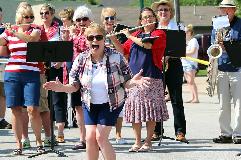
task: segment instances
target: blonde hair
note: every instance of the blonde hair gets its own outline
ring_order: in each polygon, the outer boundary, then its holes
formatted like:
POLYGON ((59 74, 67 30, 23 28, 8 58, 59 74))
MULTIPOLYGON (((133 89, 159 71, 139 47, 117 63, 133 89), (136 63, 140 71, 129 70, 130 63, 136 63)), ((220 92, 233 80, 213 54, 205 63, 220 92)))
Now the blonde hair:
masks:
POLYGON ((95 23, 91 23, 89 27, 88 25, 88 29, 87 27, 84 33, 85 36, 88 36, 90 32, 91 34, 93 32, 93 30, 99 32, 101 32, 105 37, 106 34, 105 29, 99 24, 95 23))
POLYGON ((103 8, 101 14, 101 21, 103 22, 106 14, 111 14, 112 16, 116 16, 116 10, 113 8, 107 7, 109 8, 103 8))
POLYGON ((23 15, 29 13, 33 15, 34 14, 31 6, 28 2, 23 2, 19 3, 18 7, 17 7, 15 20, 16 24, 21 24, 23 19, 23 15))
POLYGON ((41 6, 40 11, 44 8, 46 8, 50 11, 51 15, 54 15, 55 14, 55 10, 53 5, 51 4, 49 4, 45 3, 41 6))
POLYGON ((193 25, 192 24, 188 24, 185 29, 186 32, 190 32, 192 36, 193 35, 194 35, 193 25))
POLYGON ((59 12, 59 17, 67 17, 69 21, 70 19, 72 21, 74 13, 74 10, 71 8, 66 8, 62 10, 59 12))

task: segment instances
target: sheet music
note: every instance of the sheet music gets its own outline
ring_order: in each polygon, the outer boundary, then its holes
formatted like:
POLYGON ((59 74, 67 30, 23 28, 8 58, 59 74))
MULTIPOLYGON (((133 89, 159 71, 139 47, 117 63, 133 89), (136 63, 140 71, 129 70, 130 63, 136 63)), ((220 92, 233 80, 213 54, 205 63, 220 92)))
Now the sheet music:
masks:
POLYGON ((212 18, 213 26, 214 29, 217 30, 223 28, 231 26, 230 25, 228 17, 228 15, 223 15, 225 16, 216 16, 212 18))

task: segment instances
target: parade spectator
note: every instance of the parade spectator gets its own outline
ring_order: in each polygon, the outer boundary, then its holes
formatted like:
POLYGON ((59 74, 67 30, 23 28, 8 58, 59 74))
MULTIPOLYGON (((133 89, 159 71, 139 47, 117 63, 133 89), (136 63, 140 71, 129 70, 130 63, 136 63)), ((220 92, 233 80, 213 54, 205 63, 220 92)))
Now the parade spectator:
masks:
MULTIPOLYGON (((185 79, 187 82, 188 87, 191 93, 191 100, 190 100, 185 103, 199 103, 197 88, 195 81, 195 75, 198 68, 197 62, 192 61, 184 59, 181 59, 182 63, 184 74, 185 79)), ((193 27, 190 23, 186 28, 185 30, 186 34, 186 42, 187 46, 186 47, 186 56, 194 58, 198 58, 198 54, 199 46, 197 39, 194 36, 194 32, 193 27)))

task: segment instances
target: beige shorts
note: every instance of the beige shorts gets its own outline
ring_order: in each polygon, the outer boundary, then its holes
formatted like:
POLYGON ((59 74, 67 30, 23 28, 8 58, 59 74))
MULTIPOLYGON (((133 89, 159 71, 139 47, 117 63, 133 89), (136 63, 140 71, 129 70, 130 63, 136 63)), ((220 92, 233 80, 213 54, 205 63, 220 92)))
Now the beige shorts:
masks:
POLYGON ((0 82, 0 95, 1 97, 5 97, 4 87, 4 83, 2 82, 0 82))
POLYGON ((48 102, 48 91, 46 90, 42 87, 45 82, 46 84, 46 80, 47 81, 45 76, 44 74, 40 74, 40 84, 41 82, 40 89, 40 95, 39 108, 39 112, 42 112, 49 111, 48 102))

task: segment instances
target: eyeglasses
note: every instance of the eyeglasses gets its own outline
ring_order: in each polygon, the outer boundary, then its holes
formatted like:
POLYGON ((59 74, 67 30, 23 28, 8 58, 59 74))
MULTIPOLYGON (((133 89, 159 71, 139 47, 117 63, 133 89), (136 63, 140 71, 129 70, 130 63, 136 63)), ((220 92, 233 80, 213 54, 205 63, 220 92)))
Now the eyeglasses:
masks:
POLYGON ((96 36, 92 35, 88 35, 90 36, 87 36, 87 40, 89 41, 93 41, 95 38, 98 42, 99 41, 103 40, 104 36, 102 35, 94 35, 96 36))
POLYGON ((34 16, 32 15, 30 16, 23 16, 24 19, 30 19, 28 18, 33 19, 34 19, 34 16))
POLYGON ((155 16, 151 15, 146 15, 148 16, 144 16, 143 15, 142 20, 146 20, 150 18, 153 18, 155 16))
POLYGON ((76 22, 87 21, 90 19, 87 17, 81 17, 83 18, 78 18, 77 17, 76 22))
POLYGON ((114 16, 108 16, 104 18, 106 21, 111 20, 115 20, 116 17, 114 16))
POLYGON ((158 12, 167 12, 171 10, 168 8, 161 8, 156 11, 158 12))
POLYGON ((51 13, 48 11, 44 12, 40 12, 40 15, 49 15, 51 13))

